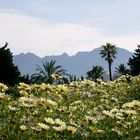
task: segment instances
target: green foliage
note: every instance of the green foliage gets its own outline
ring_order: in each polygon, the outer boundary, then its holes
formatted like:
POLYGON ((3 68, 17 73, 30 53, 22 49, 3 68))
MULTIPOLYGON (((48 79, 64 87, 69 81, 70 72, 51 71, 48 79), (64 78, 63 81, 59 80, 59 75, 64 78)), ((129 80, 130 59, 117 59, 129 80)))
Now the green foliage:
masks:
POLYGON ((16 87, 10 87, 12 86, 8 87, 8 88, 5 92, 6 94, 12 96, 14 98, 20 97, 19 91, 21 91, 16 87))
POLYGON ((3 47, 0 48, 0 82, 2 82, 9 85, 14 85, 18 83, 19 81, 20 73, 17 66, 14 66, 13 62, 13 58, 12 53, 11 53, 9 48, 7 48, 8 44, 7 42, 3 47))
POLYGON ((18 139, 22 140, 26 139, 33 140, 43 139, 76 140, 92 140, 90 139, 99 140, 119 140, 140 139, 140 96, 137 95, 140 93, 140 76, 134 77, 128 75, 124 75, 114 81, 104 82, 99 79, 96 83, 92 81, 87 80, 79 82, 79 81, 72 82, 67 85, 59 85, 41 84, 37 85, 35 84, 30 85, 23 83, 21 83, 16 87, 8 89, 6 85, 0 84, 0 91, 3 93, 0 93, 0 139, 18 139), (6 94, 11 92, 12 93, 16 92, 20 96, 15 98, 12 97, 16 94, 8 95, 6 94))
POLYGON ((106 43, 106 45, 102 45, 102 50, 100 52, 100 56, 101 54, 102 58, 106 59, 104 60, 108 62, 109 70, 109 74, 111 82, 112 80, 112 76, 111 67, 113 62, 113 58, 114 60, 116 58, 117 50, 116 46, 110 43, 106 43))
POLYGON ((118 65, 115 69, 115 78, 117 78, 123 75, 130 74, 130 70, 126 67, 128 66, 125 66, 125 64, 122 64, 118 65))
POLYGON ((43 68, 39 66, 37 66, 36 70, 38 73, 33 74, 31 77, 31 82, 36 83, 41 83, 45 82, 43 83, 48 83, 52 84, 54 82, 54 78, 51 76, 54 74, 61 75, 59 76, 66 75, 66 70, 61 67, 63 66, 57 65, 56 67, 56 61, 52 60, 50 62, 46 61, 45 63, 43 62, 42 61, 43 68))
POLYGON ((140 45, 137 45, 138 48, 136 49, 132 57, 132 58, 129 59, 128 65, 130 66, 131 72, 132 75, 135 76, 140 74, 140 45))
POLYGON ((102 66, 95 65, 97 66, 93 66, 92 69, 93 70, 88 71, 87 74, 87 78, 94 81, 97 81, 98 78, 102 79, 102 74, 103 76, 104 70, 102 66))
POLYGON ((25 82, 23 83, 30 84, 31 83, 29 75, 22 75, 24 76, 20 76, 20 82, 25 82))

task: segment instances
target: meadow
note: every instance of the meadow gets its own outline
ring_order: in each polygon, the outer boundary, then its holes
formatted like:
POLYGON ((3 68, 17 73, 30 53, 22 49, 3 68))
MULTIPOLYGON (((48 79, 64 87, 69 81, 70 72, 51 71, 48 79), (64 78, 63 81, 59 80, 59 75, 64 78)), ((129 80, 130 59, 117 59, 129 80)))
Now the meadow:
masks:
POLYGON ((1 83, 0 86, 0 140, 10 140, 14 139, 19 140, 65 140, 89 140, 93 139, 98 140, 140 140, 140 76, 133 77, 129 75, 121 77, 114 81, 104 82, 98 79, 96 83, 92 81, 86 80, 79 82, 71 82, 70 84, 56 85, 51 85, 43 83, 39 85, 34 84, 28 85, 24 83, 19 83, 18 87, 9 87, 1 83))

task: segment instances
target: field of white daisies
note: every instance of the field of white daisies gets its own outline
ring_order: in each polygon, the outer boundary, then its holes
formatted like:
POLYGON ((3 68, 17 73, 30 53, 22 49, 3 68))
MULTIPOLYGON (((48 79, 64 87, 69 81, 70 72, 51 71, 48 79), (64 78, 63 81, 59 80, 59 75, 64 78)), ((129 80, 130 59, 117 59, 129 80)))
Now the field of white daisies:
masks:
POLYGON ((32 85, 28 85, 24 83, 19 83, 18 87, 8 87, 0 82, 0 140, 13 140, 11 139, 19 140, 65 140, 84 140, 88 139, 103 140, 136 140, 140 139, 140 76, 134 77, 128 76, 123 76, 116 80, 112 82, 105 82, 98 80, 97 83, 90 81, 86 80, 79 82, 71 82, 70 84, 58 85, 41 84, 39 85, 34 84, 32 85))

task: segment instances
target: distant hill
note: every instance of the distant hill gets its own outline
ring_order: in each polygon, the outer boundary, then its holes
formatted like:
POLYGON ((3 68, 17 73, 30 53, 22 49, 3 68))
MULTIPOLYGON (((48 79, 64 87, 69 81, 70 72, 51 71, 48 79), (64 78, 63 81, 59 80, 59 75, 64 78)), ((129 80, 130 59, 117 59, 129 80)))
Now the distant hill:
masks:
MULTIPOLYGON (((67 71, 70 74, 82 75, 86 75, 86 72, 91 69, 93 65, 99 65, 103 66, 106 72, 108 72, 108 66, 106 61, 104 61, 99 54, 101 48, 97 48, 93 50, 88 52, 79 52, 75 54, 77 55, 69 56, 68 54, 64 53, 61 55, 56 56, 54 55, 50 56, 46 56, 42 58, 41 58, 36 55, 32 53, 23 54, 23 53, 14 56, 14 64, 18 66, 20 71, 22 75, 28 74, 30 75, 36 72, 36 67, 37 65, 42 66, 42 60, 43 62, 47 60, 49 61, 53 59, 54 60, 56 60, 58 65, 62 65, 67 71)), ((116 59, 115 59, 112 67, 113 69, 114 70, 116 66, 117 66, 121 63, 127 64, 127 63, 129 59, 132 55, 132 52, 127 51, 126 49, 118 48, 117 56, 116 59)))

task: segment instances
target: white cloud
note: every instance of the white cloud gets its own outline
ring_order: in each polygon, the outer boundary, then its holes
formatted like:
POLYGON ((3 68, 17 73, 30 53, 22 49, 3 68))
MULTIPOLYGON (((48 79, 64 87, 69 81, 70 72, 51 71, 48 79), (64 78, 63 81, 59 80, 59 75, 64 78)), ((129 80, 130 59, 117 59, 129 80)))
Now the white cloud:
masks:
POLYGON ((74 24, 65 23, 61 24, 55 23, 49 23, 45 21, 25 15, 22 13, 13 10, 12 12, 6 11, 0 11, 0 20, 1 18, 0 27, 0 46, 4 45, 4 42, 8 41, 9 42, 9 46, 11 50, 14 54, 18 54, 22 52, 26 53, 28 52, 32 52, 40 56, 50 55, 55 54, 55 55, 60 54, 64 52, 66 52, 71 55, 74 54, 79 51, 88 51, 98 47, 107 42, 111 42, 115 44, 119 47, 123 47, 127 49, 133 51, 136 46, 138 40, 139 40, 140 36, 129 36, 109 37, 105 37, 103 33, 103 30, 96 28, 74 24))

